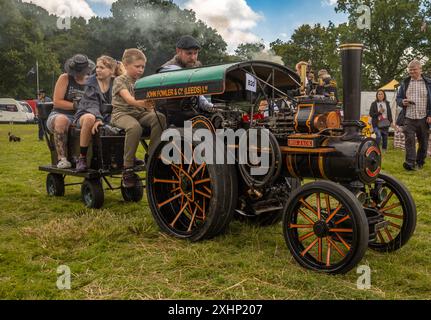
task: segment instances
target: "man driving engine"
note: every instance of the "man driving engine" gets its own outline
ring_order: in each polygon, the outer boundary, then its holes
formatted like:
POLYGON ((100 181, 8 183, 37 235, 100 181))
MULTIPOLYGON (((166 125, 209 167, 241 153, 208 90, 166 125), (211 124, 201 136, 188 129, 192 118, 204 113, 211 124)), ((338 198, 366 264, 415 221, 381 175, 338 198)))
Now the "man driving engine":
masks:
MULTIPOLYGON (((180 38, 176 45, 176 55, 170 60, 161 66, 157 71, 157 73, 161 73, 171 71, 189 68, 194 68, 201 67, 202 63, 198 59, 199 52, 201 47, 197 40, 191 36, 187 35, 180 38)), ((178 110, 178 100, 176 103, 176 108, 175 112, 173 106, 166 106, 163 111, 167 114, 169 123, 178 126, 183 126, 183 121, 190 119, 197 114, 193 109, 184 107, 182 109, 184 110, 178 110)), ((196 107, 198 112, 213 112, 215 106, 203 96, 197 96, 196 107)))

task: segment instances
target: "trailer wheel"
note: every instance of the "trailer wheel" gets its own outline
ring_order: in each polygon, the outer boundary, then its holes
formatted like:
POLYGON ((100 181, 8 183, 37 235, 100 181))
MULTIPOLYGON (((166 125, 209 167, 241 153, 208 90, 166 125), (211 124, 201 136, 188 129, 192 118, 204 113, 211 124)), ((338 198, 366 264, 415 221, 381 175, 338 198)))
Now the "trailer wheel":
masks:
POLYGON ((383 180, 380 191, 385 197, 382 199, 377 199, 373 204, 385 218, 389 225, 388 227, 377 232, 376 241, 370 243, 369 246, 373 250, 381 252, 392 252, 397 250, 404 246, 409 240, 415 231, 417 217, 416 206, 412 196, 406 187, 393 177, 385 174, 380 174, 379 179, 383 180))
POLYGON ((50 173, 47 175, 46 184, 46 189, 49 196, 54 196, 59 197, 64 196, 65 192, 64 178, 63 176, 59 174, 50 173))
POLYGON ((225 177, 231 177, 232 167, 228 165, 209 164, 205 162, 201 164, 197 163, 195 159, 186 158, 185 144, 193 151, 196 145, 186 141, 181 137, 181 147, 179 142, 172 142, 171 146, 175 145, 175 149, 179 151, 180 159, 179 163, 168 161, 162 157, 162 149, 170 142, 161 142, 154 153, 150 157, 147 174, 147 196, 153 217, 163 232, 178 238, 198 241, 211 238, 221 233, 230 222, 236 202, 236 192, 233 186, 234 181, 225 177))
POLYGON ((104 200, 104 192, 102 183, 100 179, 85 179, 81 187, 81 194, 82 200, 86 207, 95 209, 99 209, 103 206, 104 200))
POLYGON ((360 262, 367 250, 369 233, 367 220, 362 206, 352 193, 344 187, 329 181, 319 181, 305 185, 293 192, 284 210, 283 223, 283 233, 288 247, 297 262, 307 269, 333 274, 342 274, 348 272, 360 262))
POLYGON ((129 202, 139 202, 143 199, 144 188, 142 183, 137 176, 138 182, 135 186, 136 187, 128 188, 124 187, 122 183, 121 187, 121 191, 124 201, 129 202))

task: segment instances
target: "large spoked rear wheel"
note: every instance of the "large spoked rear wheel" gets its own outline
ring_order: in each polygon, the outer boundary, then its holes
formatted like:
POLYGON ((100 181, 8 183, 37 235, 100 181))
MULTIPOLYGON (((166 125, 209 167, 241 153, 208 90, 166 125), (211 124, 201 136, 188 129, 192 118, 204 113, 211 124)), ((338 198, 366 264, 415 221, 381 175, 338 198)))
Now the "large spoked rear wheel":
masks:
MULTIPOLYGON (((183 148, 175 144, 182 160, 177 164, 172 162, 164 163, 162 149, 169 142, 161 142, 149 160, 147 175, 147 196, 153 216, 160 228, 166 233, 175 237, 195 241, 207 239, 218 235, 225 229, 231 220, 236 203, 237 194, 236 187, 236 181, 232 181, 233 173, 232 166, 219 164, 196 163, 195 159, 187 159, 183 148)), ((195 145, 182 141, 189 144, 190 148, 194 151, 195 145)))
POLYGON ((378 210, 385 218, 389 225, 385 229, 377 231, 376 241, 369 244, 370 248, 376 251, 383 252, 392 252, 398 250, 407 243, 413 234, 416 226, 417 215, 416 210, 416 206, 412 196, 406 187, 390 175, 380 174, 379 179, 383 182, 376 188, 375 184, 368 188, 369 193, 371 188, 376 190, 371 196, 372 201, 370 205, 378 210))
POLYGON ((327 181, 318 181, 300 187, 292 194, 284 210, 283 223, 283 231, 286 242, 290 251, 298 263, 308 269, 333 274, 342 274, 348 272, 360 262, 367 250, 369 233, 366 217, 362 206, 352 193, 345 188, 335 183, 327 181))

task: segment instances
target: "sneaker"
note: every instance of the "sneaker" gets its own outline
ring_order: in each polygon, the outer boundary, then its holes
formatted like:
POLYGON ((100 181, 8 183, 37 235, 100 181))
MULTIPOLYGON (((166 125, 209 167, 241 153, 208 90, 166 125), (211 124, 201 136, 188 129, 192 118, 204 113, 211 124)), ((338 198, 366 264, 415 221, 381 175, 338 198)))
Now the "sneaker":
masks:
POLYGON ((126 188, 131 188, 135 187, 138 181, 137 182, 137 177, 134 172, 133 169, 125 169, 123 173, 122 178, 123 186, 126 188))
POLYGON ((87 162, 86 157, 82 157, 80 156, 77 161, 76 166, 76 171, 79 172, 83 172, 87 171, 87 162))
POLYGON ((404 162, 403 165, 404 169, 408 171, 416 171, 416 170, 415 166, 410 164, 406 162, 404 162))
POLYGON ((71 163, 65 158, 61 158, 57 165, 57 168, 62 169, 68 169, 72 167, 71 163))
POLYGON ((145 166, 146 163, 145 160, 141 160, 137 158, 135 158, 134 161, 134 165, 137 166, 145 166))

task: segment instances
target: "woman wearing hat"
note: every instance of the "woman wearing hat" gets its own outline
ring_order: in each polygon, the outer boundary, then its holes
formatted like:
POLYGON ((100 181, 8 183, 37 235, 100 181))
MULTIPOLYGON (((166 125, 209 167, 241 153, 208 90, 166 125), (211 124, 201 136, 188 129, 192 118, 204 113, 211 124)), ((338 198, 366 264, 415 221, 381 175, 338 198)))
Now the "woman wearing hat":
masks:
POLYGON ((69 126, 73 122, 75 113, 74 102, 81 98, 85 90, 86 77, 95 69, 95 64, 86 56, 79 53, 66 61, 64 68, 66 72, 59 77, 55 86, 53 98, 54 106, 53 110, 47 120, 47 127, 49 131, 53 133, 54 137, 55 146, 58 158, 57 168, 66 169, 71 167, 71 163, 67 159, 67 139, 69 126))

